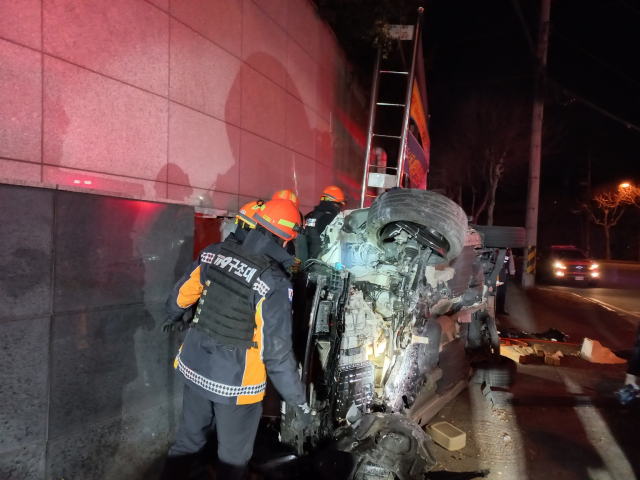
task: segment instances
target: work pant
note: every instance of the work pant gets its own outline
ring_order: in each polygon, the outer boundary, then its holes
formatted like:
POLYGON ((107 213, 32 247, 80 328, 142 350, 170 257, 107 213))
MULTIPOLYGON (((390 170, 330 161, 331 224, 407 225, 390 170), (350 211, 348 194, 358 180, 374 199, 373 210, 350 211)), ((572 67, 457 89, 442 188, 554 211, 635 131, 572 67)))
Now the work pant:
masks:
POLYGON ((640 326, 638 332, 638 337, 636 345, 633 351, 630 359, 628 365, 628 373, 635 376, 640 377, 640 326))
POLYGON ((502 282, 502 284, 497 286, 496 299, 496 311, 499 313, 505 311, 505 305, 507 290, 507 271, 505 267, 500 271, 499 278, 499 282, 502 282))
MULTIPOLYGON (((207 440, 207 435, 215 424, 218 443, 218 459, 217 478, 225 480, 244 479, 248 469, 247 465, 252 455, 254 443, 260 418, 262 413, 262 403, 257 403, 246 405, 234 405, 215 403, 199 394, 196 390, 185 385, 183 396, 183 407, 181 420, 174 445, 169 450, 167 464, 178 461, 200 451, 204 446, 207 440)), ((173 477, 164 475, 167 480, 173 477)))

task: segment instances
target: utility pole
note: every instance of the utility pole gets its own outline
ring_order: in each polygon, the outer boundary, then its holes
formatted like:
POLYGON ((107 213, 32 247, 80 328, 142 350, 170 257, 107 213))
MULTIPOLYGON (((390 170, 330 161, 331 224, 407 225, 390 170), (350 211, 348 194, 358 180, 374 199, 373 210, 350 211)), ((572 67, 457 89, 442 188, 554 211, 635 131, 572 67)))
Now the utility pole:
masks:
POLYGON ((543 93, 543 85, 544 75, 547 59, 547 53, 549 29, 550 7, 551 0, 542 0, 538 41, 532 124, 528 196, 526 218, 526 248, 523 265, 522 286, 526 289, 534 288, 535 282, 537 231, 538 219, 541 147, 544 102, 543 93))
MULTIPOLYGON (((587 205, 591 200, 591 150, 589 147, 587 161, 588 162, 587 169, 587 205)), ((589 256, 591 256, 590 230, 590 219, 587 215, 586 220, 586 249, 589 256)))

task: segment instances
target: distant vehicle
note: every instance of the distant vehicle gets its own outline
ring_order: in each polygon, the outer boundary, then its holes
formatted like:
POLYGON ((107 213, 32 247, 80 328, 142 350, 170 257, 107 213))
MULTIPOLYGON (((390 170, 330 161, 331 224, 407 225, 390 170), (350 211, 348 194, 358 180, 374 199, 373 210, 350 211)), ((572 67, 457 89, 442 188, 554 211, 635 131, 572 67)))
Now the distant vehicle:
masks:
POLYGON ((591 260, 583 251, 572 245, 553 245, 546 253, 542 255, 538 263, 542 273, 551 279, 557 282, 562 282, 571 281, 587 283, 589 286, 594 287, 598 285, 600 274, 598 264, 591 260))

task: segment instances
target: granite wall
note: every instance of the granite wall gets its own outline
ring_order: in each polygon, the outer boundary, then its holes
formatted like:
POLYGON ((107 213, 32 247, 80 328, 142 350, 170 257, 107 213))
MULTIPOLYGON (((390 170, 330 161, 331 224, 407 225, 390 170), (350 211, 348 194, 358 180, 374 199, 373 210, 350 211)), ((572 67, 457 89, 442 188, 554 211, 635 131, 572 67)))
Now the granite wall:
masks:
POLYGON ((158 329, 164 320, 163 304, 171 287, 193 257, 194 207, 147 202, 65 191, 0 184, 0 388, 0 480, 33 479, 154 479, 163 457, 173 439, 181 407, 181 385, 171 366, 181 340, 180 334, 165 334, 158 329))
POLYGON ((350 208, 356 207, 364 157, 365 101, 351 75, 349 66, 330 29, 317 16, 312 2, 301 0, 0 0, 0 182, 26 181, 112 192, 147 199, 181 201, 191 205, 232 211, 254 198, 270 196, 277 189, 290 188, 298 192, 304 213, 317 203, 320 191, 331 183, 344 187, 350 208))

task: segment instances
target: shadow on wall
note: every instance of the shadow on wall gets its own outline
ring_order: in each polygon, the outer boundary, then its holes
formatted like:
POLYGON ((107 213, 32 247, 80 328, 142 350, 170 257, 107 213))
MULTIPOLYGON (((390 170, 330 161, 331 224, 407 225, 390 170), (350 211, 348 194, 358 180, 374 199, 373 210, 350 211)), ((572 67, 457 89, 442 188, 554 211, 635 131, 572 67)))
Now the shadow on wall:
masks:
MULTIPOLYGON (((340 157, 340 149, 344 149, 345 138, 349 138, 348 132, 343 128, 342 135, 332 134, 328 128, 318 128, 319 122, 327 123, 315 112, 300 101, 301 91, 295 86, 295 81, 286 71, 285 66, 272 56, 262 53, 256 53, 245 59, 243 84, 242 71, 237 75, 232 85, 229 98, 235 98, 234 91, 242 90, 242 120, 241 147, 234 164, 239 166, 239 184, 238 191, 241 197, 269 198, 274 191, 285 188, 293 189, 299 197, 302 206, 311 207, 317 203, 321 191, 327 186, 335 183, 337 179, 345 180, 349 178, 349 158, 343 155, 342 162, 336 161, 340 157), (283 72, 288 92, 282 89, 247 65, 258 66, 261 71, 283 72), (262 83, 274 89, 275 95, 268 95, 261 89, 262 83)), ((230 182, 237 173, 233 168, 225 174, 217 177, 216 184, 230 182)), ((230 143, 238 132, 236 127, 226 123, 227 136, 230 143)), ((228 101, 226 105, 226 116, 231 115, 231 109, 237 108, 234 102, 228 101)), ((336 78, 332 78, 332 83, 338 90, 339 84, 336 78)), ((317 94, 318 89, 314 84, 313 93, 317 94)), ((339 186, 348 187, 343 181, 339 186)), ((354 179, 357 183, 359 191, 359 179, 354 179)), ((214 183, 209 190, 216 188, 214 183)), ((336 71, 331 73, 337 77, 336 71)))
POLYGON ((151 463, 165 454, 173 436, 177 420, 176 408, 181 389, 170 366, 180 340, 177 335, 168 336, 158 330, 164 318, 164 300, 173 282, 191 260, 193 212, 191 208, 64 192, 60 192, 57 204, 56 267, 52 337, 52 353, 51 402, 49 420, 49 445, 47 459, 52 478, 138 478, 151 463))

